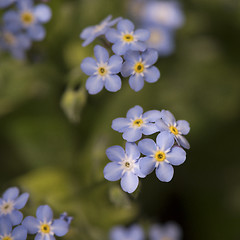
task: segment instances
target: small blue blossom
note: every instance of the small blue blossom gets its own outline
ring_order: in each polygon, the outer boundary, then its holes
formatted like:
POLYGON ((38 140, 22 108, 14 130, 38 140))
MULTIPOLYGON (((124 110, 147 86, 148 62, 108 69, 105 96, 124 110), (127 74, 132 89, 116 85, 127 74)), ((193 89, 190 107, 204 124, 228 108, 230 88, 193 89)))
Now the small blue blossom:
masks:
POLYGON ((189 123, 188 122, 184 120, 180 120, 176 121, 175 118, 171 112, 166 110, 162 110, 162 119, 157 120, 156 122, 156 126, 159 128, 160 132, 165 131, 170 132, 174 137, 178 145, 179 145, 187 149, 191 148, 190 147, 190 145, 186 139, 183 135, 187 135, 189 133, 190 129, 189 123))
POLYGON ((17 1, 15 0, 0 0, 0 8, 5 8, 9 6, 15 2, 17 1))
POLYGON ((143 174, 148 175, 156 168, 156 175, 159 180, 164 182, 168 182, 172 179, 174 172, 172 165, 176 166, 181 164, 185 161, 186 157, 186 152, 182 148, 177 146, 173 146, 174 144, 174 137, 168 132, 165 131, 157 135, 156 143, 151 139, 145 139, 141 140, 138 144, 139 149, 142 154, 146 155, 146 157, 140 158, 139 163, 140 169, 143 174))
POLYGON ((142 137, 142 134, 146 135, 150 135, 158 131, 156 126, 155 123, 156 120, 160 119, 161 115, 161 112, 157 110, 151 110, 144 113, 143 112, 143 108, 137 105, 136 106, 130 109, 127 113, 126 118, 118 118, 113 120, 112 123, 112 128, 116 131, 123 133, 123 139, 127 140, 129 142, 134 142, 138 140, 142 137))
POLYGON ((107 156, 112 162, 109 163, 105 166, 104 171, 104 178, 110 181, 117 181, 121 179, 120 183, 122 188, 125 192, 131 193, 135 191, 138 185, 139 181, 138 177, 144 177, 146 176, 142 174, 139 169, 139 165, 138 161, 140 156, 140 153, 136 144, 132 143, 126 142, 126 147, 125 145, 126 150, 119 146, 115 146, 109 147, 106 151, 107 156))
POLYGON ((87 80, 86 84, 86 88, 90 94, 96 94, 101 91, 104 87, 111 92, 115 92, 121 89, 121 78, 117 74, 121 71, 122 65, 122 59, 120 56, 114 55, 109 58, 109 55, 107 50, 99 45, 94 47, 94 52, 96 60, 90 57, 84 59, 81 64, 81 68, 84 73, 90 76, 87 80))
POLYGON ((69 224, 67 225, 70 225, 73 219, 73 217, 69 216, 68 216, 67 212, 63 212, 65 213, 60 214, 60 219, 65 221, 69 224))
POLYGON ((35 239, 36 240, 47 240, 45 239, 51 240, 55 240, 54 234, 55 235, 60 237, 65 235, 68 231, 69 224, 64 220, 60 219, 57 219, 53 220, 53 213, 51 208, 47 205, 42 205, 40 206, 39 206, 36 212, 36 214, 37 218, 30 216, 28 216, 23 220, 22 225, 27 229, 28 233, 32 234, 36 234, 35 239))
POLYGON ((4 192, 2 198, 0 198, 0 217, 6 216, 11 222, 13 226, 16 225, 20 224, 23 218, 23 214, 19 211, 18 210, 23 208, 27 202, 29 195, 28 193, 24 193, 19 196, 19 189, 16 187, 11 187, 4 192))
POLYGON ((146 49, 146 45, 145 41, 149 38, 150 34, 148 30, 144 29, 139 29, 135 31, 134 30, 134 24, 129 20, 125 19, 120 21, 119 21, 117 25, 117 30, 115 29, 109 29, 106 33, 106 37, 109 42, 113 43, 112 49, 115 54, 120 55, 124 55, 128 50, 139 51, 145 51, 146 49))
POLYGON ((129 84, 131 88, 135 91, 139 91, 143 88, 144 84, 144 80, 147 82, 152 83, 156 82, 160 77, 160 72, 157 67, 153 66, 152 65, 156 62, 158 58, 158 54, 156 50, 152 49, 148 49, 142 53, 135 51, 128 51, 124 56, 125 61, 123 65, 121 73, 123 77, 127 77, 130 76, 129 80, 129 84))
POLYGON ((81 32, 80 37, 81 38, 84 40, 85 40, 82 45, 84 47, 86 46, 95 40, 98 36, 103 35, 107 32, 107 30, 118 22, 122 18, 117 18, 113 20, 111 20, 112 16, 110 14, 108 17, 103 20, 100 24, 94 26, 90 26, 86 28, 81 32))
POLYGON ((157 224, 152 225, 149 231, 149 234, 150 240, 180 240, 182 236, 182 231, 179 226, 179 225, 173 222, 169 222, 163 225, 157 224))
POLYGON ((138 225, 136 224, 129 227, 130 228, 125 228, 121 226, 117 226, 111 229, 109 236, 110 240, 144 240, 144 234, 143 229, 138 225))
POLYGON ((51 18, 51 14, 52 16, 51 10, 47 5, 43 4, 39 4, 35 6, 33 5, 33 1, 31 0, 18 0, 17 3, 18 10, 17 11, 13 10, 9 10, 4 14, 3 18, 6 24, 9 25, 13 26, 17 29, 24 29, 26 30, 26 34, 32 39, 36 41, 41 41, 39 40, 45 39, 44 38, 46 34, 45 30, 42 24, 48 22, 51 18))
POLYGON ((27 230, 22 226, 18 226, 13 229, 12 230, 12 225, 10 219, 6 217, 0 217, 0 240, 26 240, 27 236, 27 230))

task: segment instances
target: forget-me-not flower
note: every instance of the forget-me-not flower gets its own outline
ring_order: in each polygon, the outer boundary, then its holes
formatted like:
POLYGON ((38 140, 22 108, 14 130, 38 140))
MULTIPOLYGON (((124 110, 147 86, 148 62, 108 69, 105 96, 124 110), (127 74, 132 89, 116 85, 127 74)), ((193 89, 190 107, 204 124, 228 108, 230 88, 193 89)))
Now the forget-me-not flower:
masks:
POLYGON ((144 240, 144 234, 143 230, 139 225, 135 224, 127 228, 125 228, 122 226, 117 226, 111 229, 109 236, 110 240, 144 240))
POLYGON ((26 240, 27 238, 27 232, 26 228, 22 226, 18 226, 13 229, 12 230, 12 225, 10 219, 6 217, 0 217, 0 240, 26 240))
POLYGON ((85 40, 82 45, 84 47, 91 43, 91 42, 95 40, 98 36, 103 35, 107 32, 107 30, 118 22, 122 18, 117 18, 113 20, 111 20, 112 16, 110 14, 108 17, 103 20, 100 24, 94 26, 90 26, 86 28, 81 32, 80 37, 81 38, 84 40, 85 40))
POLYGON ((15 2, 17 1, 15 0, 0 0, 0 8, 4 8, 9 6, 15 2))
POLYGON ((152 225, 149 231, 149 236, 150 240, 180 240, 182 235, 182 232, 178 224, 177 224, 173 222, 169 222, 163 225, 157 224, 152 225))
POLYGON ((161 118, 161 112, 157 110, 151 110, 144 113, 143 114, 143 109, 141 106, 137 105, 130 109, 129 109, 127 113, 126 118, 118 118, 113 120, 112 123, 112 128, 116 131, 123 133, 123 139, 127 140, 129 142, 134 142, 138 140, 142 137, 142 134, 146 135, 150 135, 158 131, 156 125, 155 126, 155 121, 161 118))
POLYGON ((59 236, 64 236, 68 231, 69 224, 64 220, 60 219, 53 219, 53 213, 51 208, 47 205, 42 205, 37 208, 36 214, 37 218, 30 216, 28 216, 23 220, 22 225, 27 229, 28 233, 32 234, 36 234, 35 239, 36 240, 55 240, 55 239, 54 235, 59 236))
POLYGON ((140 153, 136 144, 132 143, 126 142, 125 151, 124 150, 121 146, 114 146, 110 147, 106 150, 106 154, 108 158, 112 161, 105 166, 104 171, 104 178, 110 181, 116 181, 121 179, 120 183, 122 188, 125 192, 131 193, 135 191, 138 185, 139 181, 138 177, 144 177, 146 176, 140 172, 139 167, 139 162, 138 162, 140 155, 140 153))
POLYGON ((147 156, 140 158, 139 163, 140 169, 143 174, 148 175, 156 168, 156 175, 159 180, 164 182, 168 182, 172 179, 174 172, 172 165, 176 166, 181 164, 185 161, 186 157, 186 152, 182 148, 178 146, 174 146, 174 137, 168 132, 165 131, 157 135, 156 143, 151 139, 145 139, 141 140, 138 144, 139 150, 143 154, 147 156))
POLYGON ((4 14, 3 18, 6 24, 13 26, 17 29, 24 29, 26 30, 26 34, 32 39, 38 41, 42 40, 45 37, 46 33, 44 28, 42 24, 47 22, 50 20, 51 16, 52 15, 51 10, 47 5, 43 4, 39 4, 35 6, 33 5, 33 1, 31 0, 18 0, 17 3, 17 7, 18 7, 17 11, 13 10, 9 10, 4 14))
POLYGON ((189 133, 190 129, 189 123, 188 122, 184 120, 180 120, 176 121, 175 118, 171 112, 166 110, 162 110, 162 119, 157 120, 156 122, 156 126, 159 128, 160 132, 164 131, 168 131, 169 132, 173 135, 175 139, 178 144, 179 145, 187 149, 191 148, 190 147, 190 145, 186 139, 183 135, 187 135, 189 133))
POLYGON ((147 82, 152 83, 156 82, 160 77, 160 72, 157 67, 153 66, 152 65, 156 62, 158 58, 158 54, 156 50, 152 49, 147 49, 147 50, 142 53, 141 53, 137 51, 128 51, 124 56, 125 61, 123 65, 121 73, 123 77, 127 77, 130 76, 129 80, 129 84, 132 89, 137 92, 138 91, 142 89, 144 85, 144 80, 147 82))
POLYGON ((145 41, 149 38, 150 34, 148 30, 144 29, 138 29, 134 32, 134 24, 129 20, 126 19, 119 21, 117 25, 117 30, 115 29, 109 29, 106 33, 106 37, 109 42, 113 43, 112 49, 115 54, 120 55, 124 55, 128 50, 139 51, 143 51, 146 49, 146 45, 145 41))
POLYGON ((107 90, 111 92, 115 92, 121 89, 121 78, 117 74, 121 71, 122 65, 122 59, 120 56, 114 55, 109 58, 109 55, 107 50, 99 45, 94 47, 94 53, 96 60, 90 57, 84 59, 81 64, 81 68, 84 73, 90 76, 87 80, 86 84, 86 88, 90 94, 96 94, 102 90, 104 86, 107 90))
POLYGON ((20 224, 23 218, 23 214, 18 210, 23 208, 27 202, 29 195, 28 193, 24 193, 19 196, 19 189, 16 187, 10 187, 12 188, 8 188, 3 194, 2 198, 0 198, 0 217, 2 217, 4 216, 10 219, 12 225, 16 225, 20 224))

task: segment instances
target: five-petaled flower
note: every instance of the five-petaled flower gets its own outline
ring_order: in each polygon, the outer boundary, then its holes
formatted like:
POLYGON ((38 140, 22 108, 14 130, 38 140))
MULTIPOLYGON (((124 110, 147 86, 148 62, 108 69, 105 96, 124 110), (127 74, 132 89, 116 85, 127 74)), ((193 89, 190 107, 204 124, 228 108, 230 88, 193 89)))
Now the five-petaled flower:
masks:
POLYGON ((81 68, 85 74, 91 76, 87 80, 86 84, 86 88, 90 94, 96 94, 102 90, 104 86, 108 91, 115 92, 121 89, 121 78, 117 74, 121 71, 122 65, 122 59, 120 56, 114 55, 109 58, 109 55, 107 50, 99 45, 94 47, 94 52, 96 60, 90 57, 84 59, 81 64, 81 68))
POLYGON ((159 180, 164 182, 168 182, 172 179, 174 172, 172 165, 176 166, 181 164, 185 161, 186 157, 186 153, 181 147, 177 146, 173 146, 175 141, 173 136, 168 132, 165 131, 157 135, 156 143, 151 139, 145 139, 141 140, 138 144, 139 150, 143 154, 147 156, 140 158, 139 163, 140 169, 143 174, 148 175, 156 168, 156 175, 159 180))
POLYGON ((109 163, 105 166, 104 171, 104 176, 107 180, 112 181, 116 181, 121 179, 121 185, 122 189, 126 192, 131 193, 135 191, 138 185, 139 181, 138 177, 145 177, 145 176, 139 169, 139 162, 138 162, 140 155, 140 153, 136 144, 132 143, 126 142, 125 151, 124 150, 121 146, 115 146, 109 147, 106 151, 107 156, 112 162, 109 163))
POLYGON ((155 121, 157 121, 161 116, 161 112, 157 110, 151 110, 144 113, 143 112, 143 108, 140 106, 136 105, 136 106, 128 110, 126 117, 127 118, 118 118, 113 120, 112 123, 112 128, 117 131, 121 133, 123 133, 123 139, 127 140, 129 142, 134 142, 138 140, 142 137, 142 134, 146 135, 150 135, 158 131, 157 126, 156 128, 155 121))
POLYGON ((138 91, 142 89, 144 85, 144 80, 150 83, 156 82, 159 78, 160 76, 160 72, 157 67, 153 66, 152 65, 156 62, 158 58, 158 54, 156 50, 152 49, 147 49, 145 52, 141 53, 137 51, 128 51, 124 56, 125 61, 123 65, 121 73, 124 76, 122 77, 126 77, 130 76, 129 80, 129 84, 131 88, 137 92, 138 91))

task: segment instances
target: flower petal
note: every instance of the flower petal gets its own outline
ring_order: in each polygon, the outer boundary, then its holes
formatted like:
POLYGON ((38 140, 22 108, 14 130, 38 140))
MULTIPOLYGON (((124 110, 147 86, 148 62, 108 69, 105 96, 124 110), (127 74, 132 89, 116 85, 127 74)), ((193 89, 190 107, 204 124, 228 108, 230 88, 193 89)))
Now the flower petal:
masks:
POLYGON ((141 90, 142 89, 144 85, 144 81, 143 77, 139 74, 134 74, 136 75, 132 75, 129 79, 129 84, 132 89, 137 92, 141 90))
POLYGON ((45 234, 39 233, 35 236, 34 240, 45 240, 45 234))
POLYGON ((171 164, 167 163, 164 161, 159 164, 159 165, 156 169, 156 175, 159 180, 164 182, 168 182, 171 181, 172 178, 174 173, 174 170, 171 164))
POLYGON ((133 51, 141 51, 141 52, 145 51, 147 47, 146 44, 147 43, 136 41, 138 42, 134 42, 130 45, 130 49, 133 51))
POLYGON ((152 49, 147 49, 146 51, 142 53, 142 57, 144 62, 147 66, 151 66, 152 65, 157 61, 158 57, 158 52, 156 50, 152 49))
POLYGON ((176 122, 175 118, 171 112, 167 110, 162 110, 162 118, 164 122, 168 125, 174 125, 176 122))
POLYGON ((96 45, 94 48, 94 54, 97 60, 97 62, 99 62, 103 63, 107 62, 109 58, 109 54, 107 50, 101 46, 100 45, 96 45))
POLYGON ((144 41, 148 40, 150 36, 150 32, 148 30, 144 29, 137 29, 134 33, 134 38, 135 36, 136 40, 140 41, 144 41))
POLYGON ((115 181, 119 180, 122 176, 122 174, 123 170, 121 165, 115 162, 112 162, 108 163, 105 167, 103 171, 104 175, 104 178, 110 181, 115 181))
POLYGON ((144 135, 150 135, 159 131, 156 125, 154 124, 156 123, 147 123, 142 127, 142 131, 144 135))
POLYGON ((122 85, 121 78, 117 75, 108 75, 105 79, 105 87, 108 91, 112 92, 116 92, 120 90, 122 85))
POLYGON ((12 187, 10 188, 9 188, 4 192, 3 197, 4 200, 7 201, 15 200, 18 196, 19 194, 19 189, 16 187, 12 187))
POLYGON ((117 240, 126 239, 128 237, 127 234, 126 229, 121 226, 117 226, 113 228, 112 228, 109 235, 111 240, 117 240))
POLYGON ((138 140, 142 137, 142 129, 138 128, 129 128, 125 130, 122 136, 123 138, 124 139, 129 142, 134 142, 138 140))
POLYGON ((40 206, 39 206, 37 210, 36 215, 38 219, 44 222, 44 221, 48 222, 52 221, 53 217, 53 212, 51 208, 47 205, 42 205, 40 206))
POLYGON ((190 144, 189 143, 185 137, 181 135, 177 135, 176 138, 178 144, 186 149, 189 149, 190 148, 190 144))
POLYGON ((136 144, 134 143, 126 142, 125 150, 128 157, 130 157, 132 159, 138 159, 140 157, 140 153, 138 148, 136 144))
POLYGON ((17 209, 22 209, 26 204, 28 200, 29 196, 29 195, 28 193, 24 193, 22 194, 16 199, 14 203, 14 207, 17 209))
POLYGON ((178 120, 177 123, 177 128, 183 135, 187 135, 189 133, 190 129, 189 123, 187 121, 183 120, 178 120))
POLYGON ((115 29, 109 29, 106 33, 105 35, 108 41, 112 43, 114 43, 120 40, 121 36, 119 32, 115 29))
POLYGON ((112 74, 116 74, 120 72, 122 68, 122 64, 123 60, 120 56, 116 55, 114 55, 110 57, 108 67, 109 65, 109 70, 111 73, 112 74))
POLYGON ((156 82, 160 77, 160 72, 157 67, 153 66, 149 68, 148 68, 144 71, 144 75, 145 81, 149 82, 150 83, 156 82))
POLYGON ((135 191, 138 185, 139 181, 138 176, 136 175, 131 172, 126 172, 123 176, 121 180, 121 184, 120 182, 122 189, 126 192, 131 193, 135 191))
POLYGON ((103 79, 98 76, 91 76, 87 79, 86 84, 86 89, 88 90, 89 94, 93 94, 92 95, 99 93, 103 88, 104 84, 102 80, 103 79))
POLYGON ((60 237, 65 235, 68 231, 69 230, 68 227, 67 221, 66 223, 65 221, 60 219, 55 219, 57 220, 54 220, 52 225, 51 227, 52 231, 56 234, 55 235, 60 237))
POLYGON ((12 236, 14 240, 26 240, 27 236, 27 229, 23 226, 17 226, 12 232, 12 236))
POLYGON ((111 124, 112 129, 119 132, 124 132, 128 127, 129 129, 129 120, 126 118, 116 118, 118 119, 114 119, 112 122, 112 126, 111 124))
POLYGON ((121 162, 123 158, 124 160, 125 156, 125 152, 123 148, 120 146, 117 145, 109 147, 106 151, 106 154, 109 159, 110 160, 116 162, 121 162))
POLYGON ((169 128, 162 119, 160 119, 156 121, 156 125, 158 128, 160 132, 165 131, 169 131, 169 128))
POLYGON ((84 29, 83 30, 80 34, 80 38, 82 39, 86 39, 90 37, 91 36, 93 31, 94 31, 94 27, 93 26, 89 26, 91 27, 88 27, 84 29))
POLYGON ((152 155, 156 152, 157 148, 156 143, 151 139, 146 138, 144 139, 140 141, 139 140, 138 147, 141 153, 147 156, 152 155))
POLYGON ((186 152, 180 147, 176 146, 172 148, 170 152, 166 154, 166 159, 173 165, 177 165, 175 166, 182 164, 186 159, 186 152))
POLYGON ((11 222, 8 217, 1 217, 0 220, 0 236, 2 236, 10 234, 12 230, 12 226, 11 222))
POLYGON ((19 211, 17 210, 13 210, 9 215, 9 217, 11 221, 13 226, 20 224, 23 218, 23 214, 19 211))
POLYGON ((144 158, 140 158, 139 163, 140 170, 143 174, 147 175, 151 173, 154 169, 156 165, 156 162, 153 157, 142 157, 144 158))
POLYGON ((32 27, 29 27, 27 31, 29 36, 34 40, 36 41, 40 41, 43 40, 46 34, 46 32, 43 26, 39 24, 35 24, 37 25, 33 25, 32 27))
POLYGON ((38 20, 39 21, 43 23, 44 23, 48 22, 51 18, 52 14, 51 9, 45 4, 38 4, 34 9, 34 15, 38 20))
POLYGON ((141 240, 145 239, 144 237, 144 233, 142 228, 139 225, 135 224, 131 226, 130 226, 128 230, 129 235, 128 238, 131 239, 141 240))
POLYGON ((92 57, 88 57, 84 59, 83 60, 81 64, 81 68, 84 73, 88 75, 93 75, 97 70, 97 64, 95 60, 96 59, 90 58, 92 57))
POLYGON ((131 75, 131 73, 132 75, 134 71, 133 67, 134 66, 128 63, 130 62, 124 62, 122 66, 121 73, 123 77, 127 77, 131 75))
POLYGON ((40 223, 39 220, 31 216, 28 216, 23 220, 22 225, 27 229, 28 233, 33 234, 37 233, 38 232, 40 223))
POLYGON ((139 52, 137 51, 128 51, 124 56, 124 58, 128 64, 132 65, 133 68, 133 64, 134 66, 136 62, 140 62, 141 60, 141 56, 139 52))
POLYGON ((132 119, 141 118, 143 112, 143 108, 141 106, 137 105, 132 108, 128 110, 127 115, 126 115, 128 119, 132 119))
POLYGON ((143 114, 143 118, 150 122, 155 122, 159 119, 161 118, 161 111, 155 110, 152 110, 148 111, 143 114))
POLYGON ((131 33, 134 29, 134 25, 131 21, 127 19, 122 19, 124 20, 119 21, 117 25, 117 29, 122 32, 126 32, 131 33))
POLYGON ((114 45, 113 43, 112 49, 115 54, 120 55, 124 55, 129 48, 128 44, 124 43, 126 42, 121 41, 117 41, 114 45))
POLYGON ((166 131, 164 131, 159 134, 158 135, 156 139, 156 142, 159 147, 162 151, 166 151, 171 150, 169 149, 173 146, 174 142, 174 138, 172 134, 166 131))

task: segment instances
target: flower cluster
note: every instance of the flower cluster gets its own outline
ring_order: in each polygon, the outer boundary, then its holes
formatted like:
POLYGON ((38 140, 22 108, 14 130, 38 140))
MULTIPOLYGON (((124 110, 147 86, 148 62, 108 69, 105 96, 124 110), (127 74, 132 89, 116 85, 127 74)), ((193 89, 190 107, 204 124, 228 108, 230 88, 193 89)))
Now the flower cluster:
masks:
POLYGON ((34 5, 34 0, 2 0, 0 4, 0 8, 4 8, 8 7, 12 4, 12 8, 7 10, 3 15, 3 24, 0 28, 0 49, 8 51, 16 58, 21 59, 25 57, 25 51, 31 47, 32 41, 39 41, 43 40, 46 34, 43 24, 47 22, 51 19, 51 9, 45 4, 40 4, 34 5))
POLYGON ((61 214, 58 219, 53 219, 53 213, 51 209, 48 205, 43 205, 38 207, 36 214, 37 218, 31 217, 33 216, 28 216, 23 219, 23 215, 21 211, 18 211, 25 206, 27 202, 29 197, 29 193, 24 193, 19 196, 19 189, 16 187, 11 187, 4 192, 2 198, 0 198, 0 240, 26 240, 28 234, 36 234, 35 240, 55 239, 54 235, 58 236, 62 236, 67 233, 69 228, 69 224, 71 223, 72 217, 68 217, 66 213, 61 214))
POLYGON ((174 116, 170 111, 164 110, 160 111, 156 110, 151 110, 143 113, 143 108, 138 105, 128 110, 126 118, 117 118, 112 121, 112 128, 122 134, 123 139, 127 141, 126 143, 125 150, 119 146, 115 146, 109 147, 106 151, 106 155, 111 161, 104 169, 104 177, 110 181, 116 181, 121 179, 121 186, 124 191, 130 193, 134 192, 138 185, 139 181, 138 177, 143 178, 155 169, 157 178, 161 181, 168 182, 172 179, 174 172, 173 166, 177 166, 183 163, 186 158, 186 153, 183 148, 190 149, 190 145, 184 136, 188 134, 190 130, 189 122, 182 120, 176 121, 174 116), (143 135, 150 135, 159 132, 155 141, 149 138, 141 139, 143 135), (136 144, 139 139, 140 141, 136 144))
POLYGON ((105 35, 106 45, 111 46, 112 53, 114 54, 110 57, 107 49, 99 45, 94 46, 94 54, 96 59, 88 57, 83 60, 81 64, 81 68, 84 73, 89 76, 86 82, 86 88, 90 94, 98 94, 104 87, 111 92, 115 92, 121 89, 122 82, 120 76, 125 77, 129 77, 129 85, 136 92, 141 90, 144 85, 144 81, 151 83, 156 82, 160 76, 159 69, 152 65, 157 61, 158 57, 157 51, 148 47, 146 42, 150 35, 149 31, 145 29, 135 29, 134 25, 130 20, 119 18, 111 20, 111 16, 109 16, 96 26, 90 26, 83 30, 80 36, 84 41, 83 46, 90 44, 97 37, 105 35), (112 28, 116 23, 117 25, 116 29, 112 28))
MULTIPOLYGON (((148 232, 148 237, 147 239, 154 240, 180 240, 182 237, 182 233, 181 229, 178 224, 177 224, 173 222, 168 222, 162 225, 158 224, 153 224, 150 228, 148 232)), ((110 240, 142 240, 146 239, 144 231, 142 227, 138 224, 134 224, 127 228, 126 228, 122 226, 118 226, 114 227, 110 230, 109 237, 110 240)))
POLYGON ((141 26, 149 30, 151 34, 147 42, 148 47, 153 48, 157 50, 160 56, 167 56, 171 54, 174 50, 175 46, 174 40, 174 36, 175 30, 179 28, 183 25, 184 21, 184 16, 182 12, 180 4, 177 2, 172 0, 170 1, 144 0, 139 4, 138 0, 133 0, 130 10, 135 17, 136 17, 139 22, 141 26), (136 6, 138 6, 138 10, 135 10, 136 6))

